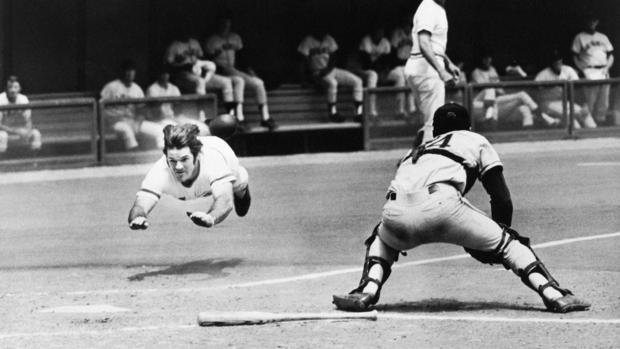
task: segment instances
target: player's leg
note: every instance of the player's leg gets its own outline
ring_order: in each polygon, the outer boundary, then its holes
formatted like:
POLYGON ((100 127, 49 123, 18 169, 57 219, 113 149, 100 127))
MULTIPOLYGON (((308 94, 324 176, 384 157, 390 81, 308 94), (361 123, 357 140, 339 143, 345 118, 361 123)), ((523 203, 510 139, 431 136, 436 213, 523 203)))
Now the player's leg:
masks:
POLYGON ((594 116, 598 122, 603 124, 607 122, 606 117, 607 112, 609 107, 609 103, 610 85, 606 84, 598 86, 598 92, 596 97, 595 108, 593 111, 594 116))
MULTIPOLYGON (((403 66, 399 66, 392 69, 386 76, 385 80, 391 83, 395 87, 406 87, 406 81, 403 70, 403 66)), ((396 107, 398 115, 405 115, 406 113, 405 105, 406 101, 406 97, 405 93, 398 93, 396 96, 396 107)))
POLYGON ((206 87, 208 88, 220 90, 222 95, 222 99, 226 107, 227 111, 230 115, 234 115, 235 109, 235 103, 233 93, 233 87, 232 80, 228 77, 217 74, 214 74, 210 80, 206 83, 206 87))
POLYGON ((273 130, 277 128, 277 124, 270 115, 268 105, 268 99, 265 85, 263 80, 257 76, 251 75, 239 70, 235 70, 235 73, 242 77, 249 88, 253 89, 255 93, 255 97, 261 117, 260 125, 269 129, 269 130, 273 130))
POLYGON ((238 216, 242 217, 246 215, 250 207, 251 201, 251 197, 249 189, 249 176, 246 169, 239 165, 238 172, 238 177, 236 181, 233 186, 233 190, 234 204, 235 211, 238 216))
POLYGON ((455 214, 450 226, 446 228, 454 238, 452 242, 465 247, 472 256, 483 263, 494 264, 503 264, 505 268, 510 269, 521 279, 523 283, 539 294, 547 308, 554 312, 565 312, 581 310, 587 310, 590 304, 574 296, 571 291, 560 287, 558 283, 551 275, 545 266, 529 245, 529 239, 521 236, 515 231, 507 227, 501 227, 463 198, 463 206, 455 214))
POLYGON ((4 130, 0 130, 0 153, 4 153, 7 151, 8 147, 9 134, 5 131, 4 130))
POLYGON ((391 273, 391 266, 397 259, 399 251, 396 250, 389 246, 381 240, 378 234, 381 224, 379 224, 373 230, 370 237, 366 241, 366 251, 364 264, 360 281, 358 287, 347 294, 333 296, 333 302, 338 309, 349 311, 364 311, 369 309, 378 302, 382 286, 387 280, 391 273))
POLYGON ((244 96, 245 86, 245 82, 243 78, 239 76, 234 75, 230 77, 232 83, 233 91, 233 96, 235 103, 235 115, 239 123, 245 123, 245 119, 243 111, 244 96))
POLYGON ((117 136, 123 143, 126 150, 129 150, 137 148, 139 144, 138 144, 134 128, 132 125, 135 122, 126 118, 116 121, 112 126, 113 130, 117 136))
POLYGON ((42 137, 40 131, 37 129, 32 129, 30 135, 29 143, 31 151, 38 151, 41 149, 42 145, 42 137))
MULTIPOLYGON (((364 83, 367 88, 376 88, 378 83, 379 78, 377 72, 373 70, 363 70, 364 78, 364 83)), ((371 117, 376 118, 378 114, 377 110, 376 101, 377 99, 376 94, 370 94, 368 104, 369 108, 368 113, 371 117)))
POLYGON ((424 76, 418 78, 416 82, 417 86, 417 90, 420 100, 420 104, 419 108, 424 117, 424 123, 422 129, 423 133, 422 138, 422 142, 427 142, 433 138, 432 133, 433 129, 432 125, 434 112, 440 107, 445 104, 445 86, 443 81, 437 76, 424 76))
POLYGON ((584 126, 582 127, 591 128, 595 128, 598 126, 597 125, 589 110, 588 110, 586 106, 583 106, 576 103, 574 103, 573 106, 574 113, 575 115, 575 119, 579 119, 579 122, 584 126))
POLYGON ((320 78, 321 84, 325 87, 326 91, 326 95, 328 107, 328 116, 330 121, 337 122, 343 122, 344 118, 338 113, 337 104, 338 82, 335 76, 335 69, 330 72, 324 76, 320 78))
POLYGON ((144 138, 148 139, 149 143, 154 143, 158 149, 164 149, 164 143, 163 130, 168 123, 164 122, 156 122, 145 120, 140 124, 139 133, 144 138))
POLYGON ((363 113, 363 81, 356 75, 346 70, 338 68, 334 68, 334 76, 338 84, 352 87, 353 103, 355 117, 357 122, 361 120, 363 113))

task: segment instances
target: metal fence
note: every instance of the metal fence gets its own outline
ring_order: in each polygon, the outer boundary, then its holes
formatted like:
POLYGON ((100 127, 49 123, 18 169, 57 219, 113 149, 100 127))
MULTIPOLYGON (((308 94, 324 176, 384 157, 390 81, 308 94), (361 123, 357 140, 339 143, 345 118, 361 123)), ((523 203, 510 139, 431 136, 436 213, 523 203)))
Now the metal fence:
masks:
MULTIPOLYGON (((482 133, 508 131, 526 135, 530 132, 545 132, 572 137, 578 132, 587 132, 591 129, 620 125, 620 78, 601 80, 551 81, 507 81, 492 83, 476 83, 462 84, 446 89, 446 101, 453 101, 463 105, 469 110, 473 130, 482 133), (588 93, 602 97, 591 106, 592 97, 588 93), (597 112, 596 104, 601 106, 597 112)), ((365 90, 366 112, 364 126, 364 146, 367 150, 381 148, 382 143, 398 142, 400 138, 409 143, 424 122, 424 116, 417 111, 404 114, 395 112, 394 106, 391 112, 380 114, 378 118, 368 114, 370 100, 382 101, 378 105, 397 105, 397 100, 404 94, 410 96, 411 92, 408 87, 379 87, 365 90)))
POLYGON ((16 129, 24 126, 24 113, 31 115, 32 128, 41 135, 41 148, 33 149, 32 142, 33 136, 26 131, 10 130, 6 149, 2 149, 2 131, 0 131, 0 165, 35 163, 53 161, 76 161, 98 163, 104 162, 109 154, 123 150, 123 140, 115 130, 112 119, 119 116, 124 111, 133 110, 135 118, 130 130, 136 133, 137 138, 141 143, 134 150, 138 152, 152 150, 157 144, 142 142, 144 138, 140 132, 142 124, 158 125, 159 129, 154 131, 163 139, 162 130, 166 123, 186 121, 199 123, 217 115, 217 98, 214 94, 200 95, 187 95, 176 97, 106 100, 50 94, 39 100, 32 101, 27 104, 16 104, 0 106, 3 119, 2 124, 16 129))

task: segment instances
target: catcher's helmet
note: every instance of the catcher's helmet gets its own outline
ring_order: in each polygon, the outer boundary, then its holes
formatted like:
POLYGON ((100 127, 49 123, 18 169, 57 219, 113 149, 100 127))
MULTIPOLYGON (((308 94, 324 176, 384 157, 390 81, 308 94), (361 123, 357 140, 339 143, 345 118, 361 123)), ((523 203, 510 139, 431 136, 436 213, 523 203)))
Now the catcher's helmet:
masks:
POLYGON ((442 106, 435 111, 433 119, 433 137, 452 131, 459 130, 469 130, 471 126, 471 123, 469 114, 465 108, 459 104, 451 102, 442 106))

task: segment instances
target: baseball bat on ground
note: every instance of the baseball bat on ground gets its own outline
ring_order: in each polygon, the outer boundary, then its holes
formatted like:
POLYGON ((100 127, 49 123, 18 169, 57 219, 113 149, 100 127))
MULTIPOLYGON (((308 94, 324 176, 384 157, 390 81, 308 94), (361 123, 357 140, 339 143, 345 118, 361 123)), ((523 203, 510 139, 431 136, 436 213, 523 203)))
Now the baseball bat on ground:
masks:
POLYGON ((247 325, 253 325, 287 321, 322 320, 364 319, 373 321, 377 320, 377 310, 355 313, 347 312, 332 312, 310 313, 281 313, 259 312, 244 312, 212 311, 200 312, 198 316, 198 324, 201 326, 224 326, 247 325))

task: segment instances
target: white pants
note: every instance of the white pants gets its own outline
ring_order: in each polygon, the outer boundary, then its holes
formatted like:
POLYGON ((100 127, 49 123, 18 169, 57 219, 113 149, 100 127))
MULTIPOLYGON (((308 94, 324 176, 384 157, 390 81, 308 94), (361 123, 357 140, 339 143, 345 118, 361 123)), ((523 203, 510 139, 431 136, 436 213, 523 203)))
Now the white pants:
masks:
MULTIPOLYGON (((36 129, 32 129, 29 136, 25 137, 17 136, 17 141, 23 143, 28 144, 31 150, 37 150, 41 149, 42 145, 41 133, 36 129)), ((9 142, 11 138, 7 131, 0 130, 0 153, 3 153, 7 151, 9 142)))
POLYGON ((432 133, 432 129, 433 115, 438 108, 445 104, 445 85, 437 72, 433 70, 423 74, 417 74, 416 69, 414 65, 419 63, 415 60, 409 59, 405 67, 405 76, 414 96, 415 100, 416 109, 420 111, 423 117, 423 128, 424 134, 423 143, 433 138, 432 133))
POLYGON ((378 232, 382 241, 395 250, 402 251, 411 249, 422 244, 443 242, 483 251, 491 251, 497 247, 502 237, 502 228, 489 217, 469 203, 453 186, 446 184, 437 184, 438 191, 431 193, 425 188, 421 191, 411 192, 395 189, 396 200, 388 200, 383 208, 382 219, 378 232))

